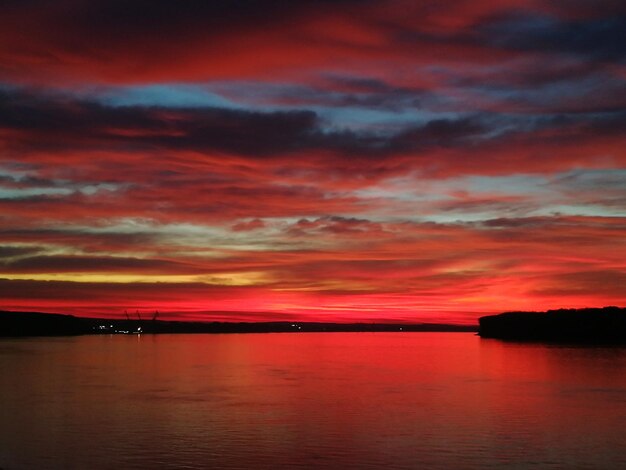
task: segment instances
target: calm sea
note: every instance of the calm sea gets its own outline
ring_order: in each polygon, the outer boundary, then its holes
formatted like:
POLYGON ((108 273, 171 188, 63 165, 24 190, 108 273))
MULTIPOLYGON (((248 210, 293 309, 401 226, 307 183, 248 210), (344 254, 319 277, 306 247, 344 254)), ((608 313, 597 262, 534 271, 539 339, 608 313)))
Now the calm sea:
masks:
POLYGON ((570 347, 509 343, 482 339, 467 333, 312 333, 282 334, 96 336, 0 340, 0 466, 3 470, 36 469, 196 469, 354 468, 417 469, 526 468, 626 469, 626 348, 570 347))

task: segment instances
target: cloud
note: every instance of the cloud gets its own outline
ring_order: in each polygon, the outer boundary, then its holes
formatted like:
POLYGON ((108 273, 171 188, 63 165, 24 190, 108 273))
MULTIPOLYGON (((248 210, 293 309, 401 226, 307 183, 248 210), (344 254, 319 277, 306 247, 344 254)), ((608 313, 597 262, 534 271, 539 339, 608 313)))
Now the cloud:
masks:
POLYGON ((127 272, 138 273, 160 273, 165 272, 174 274, 194 272, 193 268, 183 263, 165 260, 121 257, 85 256, 30 256, 7 262, 0 266, 4 273, 54 273, 77 272, 109 272, 123 273, 127 272))
POLYGON ((41 250, 37 247, 25 246, 4 246, 0 245, 0 259, 4 259, 27 255, 31 255, 41 250))
POLYGON ((244 0, 229 2, 205 2, 192 0, 176 5, 166 1, 137 1, 132 5, 119 1, 80 1, 48 3, 36 1, 4 2, 0 14, 2 28, 0 60, 7 65, 2 76, 42 83, 32 65, 48 71, 47 81, 74 82, 89 78, 98 82, 136 82, 142 78, 163 79, 197 79, 228 75, 234 72, 259 71, 265 65, 281 65, 291 60, 304 61, 298 55, 302 46, 296 39, 293 45, 281 42, 279 32, 288 31, 296 34, 300 24, 321 14, 340 11, 349 6, 363 7, 372 2, 361 0, 342 0, 338 2, 301 0, 292 2, 244 0), (249 63, 241 63, 236 57, 246 55, 249 63), (270 49, 276 45, 276 53, 270 49))
MULTIPOLYGON (((507 171, 510 167, 500 154, 513 142, 517 153, 531 166, 563 166, 580 160, 565 154, 536 162, 533 147, 571 144, 581 151, 580 141, 600 135, 612 138, 621 135, 622 119, 618 114, 530 121, 532 130, 509 131, 515 121, 485 114, 447 119, 433 119, 419 124, 403 126, 394 132, 326 130, 322 128, 318 116, 310 110, 269 112, 208 108, 111 107, 87 101, 63 99, 24 92, 4 92, 0 98, 0 125, 8 137, 4 140, 11 158, 17 155, 35 165, 64 161, 76 163, 74 167, 56 167, 46 178, 66 179, 63 187, 67 188, 73 177, 82 172, 82 186, 88 186, 92 180, 108 182, 103 188, 113 198, 117 190, 132 192, 143 186, 140 181, 129 181, 127 177, 145 178, 147 171, 152 173, 151 179, 171 180, 182 171, 168 155, 189 152, 199 153, 189 161, 206 171, 211 163, 214 181, 221 185, 235 177, 240 178, 243 169, 261 166, 263 160, 274 161, 265 165, 268 169, 279 162, 281 175, 295 175, 305 172, 348 176, 356 172, 365 175, 384 177, 413 169, 431 171, 435 165, 439 172, 467 171, 470 167, 478 171, 507 171), (97 161, 83 162, 85 152, 93 153, 102 163, 99 170, 97 161), (145 169, 143 162, 146 157, 152 161, 152 169, 145 169), (466 154, 466 162, 460 162, 455 152, 466 154), (198 157, 206 159, 206 165, 201 164, 198 157), (306 154, 306 159, 291 157, 306 154), (230 174, 234 168, 239 174, 230 174)), ((54 196, 32 196, 32 204, 55 201, 54 196)))
POLYGON ((526 13, 509 13, 497 18, 490 18, 479 31, 484 35, 486 43, 500 47, 530 51, 539 51, 543 53, 555 53, 580 56, 596 61, 623 62, 626 58, 626 54, 623 45, 626 41, 626 17, 622 11, 622 15, 602 17, 593 17, 586 19, 567 20, 552 16, 530 15, 526 13))
POLYGON ((72 309, 83 314, 117 314, 130 306, 171 311, 186 318, 268 318, 283 315, 306 318, 446 318, 461 322, 501 308, 536 309, 623 301, 618 288, 623 273, 625 132, 624 2, 605 1, 393 2, 384 0, 203 2, 66 0, 8 2, 0 4, 0 270, 3 307, 72 309))
POLYGON ((233 231, 237 232, 246 231, 251 231, 263 228, 265 227, 265 223, 260 219, 256 218, 248 221, 242 221, 235 224, 231 227, 233 231))
POLYGON ((588 297, 591 291, 608 299, 615 299, 618 303, 624 300, 623 286, 626 281, 626 273, 622 270, 586 270, 572 272, 555 274, 545 281, 543 286, 533 293, 543 296, 550 296, 575 297, 577 296, 588 297))
POLYGON ((260 77, 272 81, 276 76, 295 77, 322 69, 335 72, 351 70, 400 77, 392 66, 453 65, 472 61, 494 65, 511 56, 508 51, 548 54, 561 53, 579 55, 586 59, 612 61, 624 59, 619 46, 625 9, 610 2, 595 2, 592 9, 587 2, 567 2, 567 6, 553 2, 539 5, 532 1, 468 2, 457 0, 438 5, 431 3, 410 4, 379 0, 305 1, 264 1, 203 2, 192 0, 175 6, 165 0, 133 2, 132 6, 120 1, 42 1, 4 2, 0 10, 0 60, 4 65, 1 76, 10 81, 45 84, 116 83, 155 83, 260 77))
MULTIPOLYGON (((260 227, 236 249, 213 238, 212 256, 205 256, 207 240, 172 235, 172 239, 159 245, 158 251, 141 259, 129 256, 78 255, 68 256, 35 254, 4 264, 3 276, 52 273, 62 280, 64 273, 82 272, 143 275, 143 282, 69 282, 30 280, 3 281, 0 285, 7 305, 38 306, 64 305, 83 312, 101 311, 116 314, 131 305, 165 311, 211 316, 208 311, 232 311, 232 318, 238 318, 236 311, 303 313, 302 308, 318 310, 318 314, 309 313, 308 319, 316 319, 340 306, 360 318, 366 318, 373 307, 381 308, 394 318, 414 317, 420 307, 440 305, 449 313, 497 311, 504 301, 519 308, 537 308, 556 307, 562 304, 582 306, 601 298, 623 301, 619 280, 623 271, 613 258, 623 238, 624 222, 606 218, 550 217, 488 221, 483 224, 445 224, 397 222, 381 223, 359 218, 324 217, 315 219, 302 219, 284 227, 286 239, 273 235, 274 249, 262 250, 253 244, 267 227, 260 227), (151 276, 193 275, 199 282, 151 282, 151 276), (255 279, 250 286, 225 285, 228 281, 255 279), (304 249, 295 249, 284 243, 290 239, 303 243, 304 249), (604 273, 592 283, 593 273, 604 273), (608 280, 605 286, 598 290, 597 284, 608 280)), ((251 231, 234 232, 250 236, 251 231)))
POLYGON ((25 228, 18 229, 3 226, 0 232, 0 243, 27 243, 33 246, 25 247, 19 247, 8 245, 3 247, 10 251, 14 249, 18 251, 23 250, 23 254, 31 254, 35 252, 44 251, 46 246, 55 246, 62 247, 67 246, 86 252, 105 252, 128 251, 140 246, 147 249, 159 246, 160 240, 158 231, 144 231, 125 233, 121 229, 98 233, 90 230, 76 228, 52 229, 35 225, 29 229, 25 228))
POLYGON ((321 235, 346 237, 352 239, 378 237, 385 234, 386 229, 384 224, 370 221, 353 217, 329 216, 314 219, 308 219, 304 218, 291 225, 287 230, 288 234, 294 236, 317 236, 321 235))

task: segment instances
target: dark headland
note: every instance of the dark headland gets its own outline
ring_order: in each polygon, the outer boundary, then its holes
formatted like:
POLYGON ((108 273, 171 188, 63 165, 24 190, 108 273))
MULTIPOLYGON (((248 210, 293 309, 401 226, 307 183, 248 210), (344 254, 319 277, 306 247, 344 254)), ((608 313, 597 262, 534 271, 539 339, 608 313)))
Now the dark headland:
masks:
POLYGON ((571 309, 550 310, 546 312, 509 312, 496 315, 486 316, 479 318, 479 335, 484 338, 492 338, 508 340, 592 343, 607 343, 626 344, 626 309, 612 306, 601 308, 571 309))
POLYGON ((467 326, 459 325, 435 324, 343 323, 303 322, 198 322, 128 319, 83 318, 70 315, 33 312, 16 312, 0 311, 0 337, 37 336, 58 336, 96 334, 127 334, 196 333, 264 333, 295 332, 388 332, 399 331, 408 332, 417 331, 426 332, 430 331, 447 332, 476 332, 476 327, 472 325, 467 326))

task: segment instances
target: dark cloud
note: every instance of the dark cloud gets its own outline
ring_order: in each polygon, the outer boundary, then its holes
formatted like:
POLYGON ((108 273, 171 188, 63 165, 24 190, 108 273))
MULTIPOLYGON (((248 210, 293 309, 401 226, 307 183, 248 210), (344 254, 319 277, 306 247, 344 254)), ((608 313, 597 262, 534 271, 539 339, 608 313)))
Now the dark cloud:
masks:
POLYGON ((233 225, 232 225, 231 229, 236 232, 245 232, 260 229, 265 227, 265 223, 260 219, 256 218, 248 221, 241 221, 233 225))
POLYGON ((147 259, 123 257, 99 256, 77 256, 36 256, 21 258, 17 260, 5 262, 1 269, 6 273, 30 273, 35 272, 39 273, 62 272, 125 272, 142 273, 151 272, 185 273, 194 272, 193 268, 180 262, 155 259, 147 259))
POLYGON ((431 147, 453 147, 470 145, 478 142, 484 138, 490 129, 483 123, 479 117, 467 117, 458 119, 435 119, 423 125, 408 129, 395 136, 392 140, 392 147, 396 147, 403 150, 410 150, 431 147))
POLYGON ((582 130, 590 133, 604 135, 622 135, 626 134, 626 110, 622 109, 617 111, 605 113, 597 115, 594 119, 587 120, 581 124, 582 130))
MULTIPOLYGON (((296 29, 292 26, 324 13, 337 12, 352 6, 360 7, 377 1, 359 0, 269 0, 265 1, 251 0, 214 1, 192 0, 181 2, 140 0, 129 3, 121 0, 64 0, 52 2, 30 0, 22 2, 0 2, 0 60, 6 65, 0 69, 0 76, 40 83, 41 78, 33 67, 33 60, 51 72, 45 81, 76 82, 76 78, 89 76, 100 82, 134 80, 140 76, 151 76, 193 75, 206 78, 216 71, 212 66, 213 62, 229 63, 234 53, 253 49, 258 42, 253 39, 281 29, 296 29)), ((262 47, 267 54, 272 55, 268 48, 262 47)))
POLYGON ((263 154, 295 150, 311 143, 317 136, 321 141, 325 140, 316 128, 317 118, 313 112, 305 111, 265 113, 214 108, 192 109, 166 109, 139 107, 109 107, 94 102, 64 99, 59 97, 45 96, 24 92, 0 92, 0 128, 37 133, 39 139, 31 145, 76 148, 98 140, 104 145, 121 144, 140 146, 144 149, 151 146, 162 146, 168 148, 214 149, 238 153, 263 154))
POLYGON ((475 198, 460 198, 449 201, 445 201, 436 204, 436 207, 443 212, 464 213, 473 213, 480 212, 499 213, 504 215, 517 213, 522 214, 528 213, 532 209, 536 208, 536 204, 530 202, 524 197, 499 197, 495 196, 490 198, 479 197, 475 198))
POLYGON ((514 228, 520 228, 529 229, 548 226, 559 223, 561 219, 554 217, 499 217, 499 218, 480 221, 477 225, 489 228, 507 229, 514 228))
MULTIPOLYGON (((60 42, 76 34, 91 36, 92 43, 96 41, 122 44, 134 38, 149 36, 163 40, 181 35, 188 39, 200 33, 207 35, 216 35, 233 29, 242 30, 252 27, 260 28, 281 23, 294 16, 313 12, 317 9, 341 6, 362 5, 373 2, 366 0, 233 0, 225 2, 219 1, 187 0, 183 2, 172 2, 168 0, 137 0, 130 3, 122 0, 85 0, 49 2, 44 0, 4 1, 0 6, 0 12, 6 15, 33 15, 39 12, 47 12, 47 28, 40 33, 60 42)), ((73 48, 79 49, 85 45, 71 44, 73 48)))
POLYGON ((320 85, 310 86, 299 85, 269 86, 260 85, 249 87, 238 86, 229 87, 221 86, 228 96, 234 98, 242 95, 247 101, 270 105, 278 103, 304 107, 311 106, 322 106, 332 108, 363 108, 388 112, 423 108, 427 106, 439 106, 445 99, 424 88, 396 86, 389 84, 383 80, 336 76, 329 76, 325 82, 320 85))
POLYGON ((186 298, 196 298, 216 292, 227 290, 237 291, 237 287, 227 288, 220 286, 213 286, 201 283, 163 283, 157 282, 135 283, 117 283, 112 287, 111 283, 101 282, 42 281, 28 280, 15 280, 3 279, 0 275, 0 298, 7 299, 54 299, 78 301, 88 301, 96 299, 115 304, 119 303, 128 305, 140 300, 144 301, 152 299, 173 300, 182 300, 186 298))
POLYGON ((143 150, 153 148, 206 151, 215 150, 240 154, 263 156, 310 150, 328 150, 350 154, 384 154, 396 151, 415 151, 431 147, 452 147, 467 144, 480 139, 488 130, 478 117, 454 119, 438 119, 411 127, 391 135, 361 132, 324 130, 315 112, 307 111, 263 112, 213 108, 109 107, 95 102, 72 100, 23 92, 0 92, 0 127, 27 133, 25 139, 16 138, 22 145, 76 148, 87 145, 120 146, 129 149, 138 148, 143 150))
POLYGON ((589 270, 573 272, 561 273, 553 275, 545 282, 546 287, 533 292, 533 294, 551 296, 563 296, 588 295, 589 292, 593 292, 597 295, 601 295, 607 298, 612 298, 622 300, 624 295, 624 285, 626 285, 626 272, 617 269, 613 270, 605 269, 603 270, 589 270))
POLYGON ((290 226, 287 231, 290 235, 301 236, 328 234, 354 236, 373 236, 380 235, 384 230, 383 224, 364 219, 353 217, 327 216, 314 219, 308 219, 304 218, 299 220, 290 226))
MULTIPOLYGON (((151 195, 145 189, 145 181, 167 183, 166 191, 178 200, 173 190, 176 186, 188 194, 195 189, 208 196, 207 191, 256 195, 255 204, 267 191, 275 195, 286 192, 285 186, 259 188, 259 173, 254 174, 254 189, 241 184, 241 171, 234 170, 238 164, 258 166, 267 159, 281 163, 273 168, 265 165, 264 171, 272 171, 273 177, 282 175, 288 178, 305 172, 346 177, 357 174, 370 178, 390 176, 418 168, 430 172, 507 171, 514 162, 504 157, 512 153, 524 153, 516 159, 527 161, 529 169, 552 170, 570 162, 570 153, 561 152, 550 159, 537 159, 532 156, 536 146, 576 146, 575 156, 588 143, 586 161, 594 154, 593 140, 601 137, 616 139, 623 135, 626 120, 623 112, 566 113, 541 115, 514 115, 486 111, 393 126, 386 129, 368 128, 358 131, 329 128, 315 112, 306 109, 280 112, 267 112, 209 107, 179 108, 136 106, 116 107, 90 101, 29 91, 0 91, 0 126, 6 133, 5 145, 10 161, 29 161, 23 157, 32 154, 44 155, 55 164, 47 167, 57 178, 33 175, 34 180, 5 180, 5 184, 31 186, 48 181, 58 187, 58 179, 65 180, 61 186, 72 191, 70 195, 41 194, 1 200, 4 205, 27 200, 34 207, 55 204, 62 200, 80 205, 89 198, 80 189, 94 181, 122 184, 116 189, 142 201, 151 195), (231 157, 230 171, 220 165, 213 170, 202 164, 202 181, 189 168, 198 164, 159 157, 188 151, 226 162, 231 157), (104 160, 95 159, 86 165, 81 152, 108 152, 104 160), (451 153, 444 159, 431 155, 443 151, 464 153, 462 161, 451 153), (76 167, 69 166, 70 158, 79 160, 76 167), (151 155, 149 165, 142 155, 151 155)), ((108 200, 100 199, 102 204, 114 202, 115 194, 109 190, 108 200)), ((210 206, 219 211, 224 210, 217 198, 210 206)), ((235 217, 248 217, 253 214, 236 212, 235 217)))
POLYGON ((63 185, 60 182, 48 179, 30 176, 24 176, 0 175, 0 186, 7 188, 13 188, 18 189, 31 188, 54 187, 63 185))
POLYGON ((167 0, 137 0, 130 3, 123 0, 83 0, 73 2, 65 7, 61 4, 58 8, 72 14, 69 19, 75 24, 83 24, 85 28, 93 28, 103 32, 114 31, 123 36, 136 35, 140 36, 147 33, 158 34, 187 31, 201 28, 210 33, 214 33, 236 27, 243 28, 253 25, 264 26, 277 23, 299 12, 333 6, 366 4, 372 2, 365 0, 233 0, 225 2, 220 1, 188 0, 178 4, 167 0))
POLYGON ((6 258, 10 258, 18 256, 30 255, 41 251, 39 247, 21 246, 4 246, 0 245, 0 259, 6 258))
MULTIPOLYGON (((559 227, 565 230, 572 230, 572 234, 584 227, 590 230, 594 229, 600 230, 608 237, 611 232, 620 232, 626 229, 626 220, 619 217, 595 217, 567 216, 556 214, 552 216, 516 217, 501 217, 493 219, 487 219, 472 224, 480 227, 508 229, 545 229, 549 231, 559 227)), ((567 234, 563 235, 559 234, 557 236, 567 237, 567 234)))
POLYGON ((588 19, 567 21, 556 17, 531 15, 525 12, 507 13, 499 18, 490 20, 481 26, 479 31, 488 44, 500 47, 528 51, 535 51, 545 53, 556 53, 581 56, 588 59, 602 61, 623 62, 626 58, 626 16, 595 17, 588 19))
POLYGON ((552 179, 550 184, 560 186, 572 191, 590 190, 592 191, 596 190, 604 192, 613 191, 618 191, 626 193, 626 169, 603 170, 591 171, 584 171, 577 169, 558 176, 552 179))
POLYGON ((140 128, 158 130, 159 121, 147 113, 139 113, 129 108, 112 108, 103 106, 93 102, 73 100, 59 96, 40 94, 17 90, 0 90, 0 127, 25 131, 33 130, 43 132, 65 133, 74 132, 82 132, 103 126, 109 126, 115 123, 118 128, 140 128))
MULTIPOLYGON (((16 229, 6 228, 0 229, 0 242, 11 243, 33 243, 55 245, 64 245, 82 249, 86 251, 115 250, 130 250, 148 247, 158 243, 159 237, 158 232, 146 232, 124 233, 111 231, 98 233, 80 230, 64 229, 48 229, 41 227, 33 229, 16 229)), ((30 248, 31 252, 44 251, 43 246, 30 248)))
POLYGON ((621 0, 548 0, 547 4, 556 12, 565 17, 590 17, 620 15, 626 13, 626 4, 621 0))

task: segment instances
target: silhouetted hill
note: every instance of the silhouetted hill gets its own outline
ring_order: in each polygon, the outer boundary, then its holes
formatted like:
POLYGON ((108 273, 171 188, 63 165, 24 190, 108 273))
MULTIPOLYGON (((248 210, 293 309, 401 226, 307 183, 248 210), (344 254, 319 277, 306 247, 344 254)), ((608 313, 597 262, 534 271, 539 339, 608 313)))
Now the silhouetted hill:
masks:
POLYGON ((48 336, 94 334, 129 334, 146 333, 150 334, 167 333, 258 333, 281 332, 373 332, 412 331, 467 332, 476 331, 476 327, 440 324, 397 324, 375 323, 351 323, 287 322, 251 322, 247 323, 223 322, 193 322, 150 320, 118 320, 76 317, 71 315, 52 314, 35 312, 12 312, 0 311, 0 336, 48 336))
POLYGON ((53 314, 47 314, 36 312, 14 312, 0 311, 0 336, 47 336, 84 334, 91 329, 89 323, 71 315, 53 314))
POLYGON ((602 308, 570 309, 550 310, 546 312, 509 312, 496 315, 486 316, 479 318, 479 336, 486 338, 493 338, 513 340, 559 341, 599 343, 626 343, 626 309, 612 306, 602 308))

